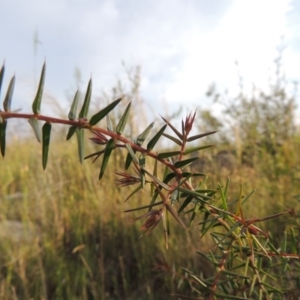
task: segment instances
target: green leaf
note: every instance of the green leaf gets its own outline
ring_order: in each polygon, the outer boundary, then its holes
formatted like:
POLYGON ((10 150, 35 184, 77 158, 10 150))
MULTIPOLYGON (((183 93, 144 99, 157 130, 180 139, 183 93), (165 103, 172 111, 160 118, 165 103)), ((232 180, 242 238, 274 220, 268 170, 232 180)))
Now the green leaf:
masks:
POLYGON ((152 208, 153 206, 157 206, 162 204, 164 202, 162 201, 152 204, 136 208, 123 211, 126 212, 130 212, 144 209, 148 208, 152 208))
POLYGON ((178 215, 181 211, 183 211, 184 208, 192 201, 193 197, 194 196, 188 196, 185 200, 181 206, 178 211, 178 215))
MULTIPOLYGON (((198 195, 208 194, 207 196, 209 199, 213 199, 210 197, 217 193, 218 190, 212 189, 198 189, 192 192, 198 193, 198 195)), ((182 191, 181 197, 185 197, 190 194, 188 192, 184 192, 182 191)), ((187 188, 186 191, 189 191, 187 188)))
POLYGON ((176 138, 168 134, 164 133, 163 132, 163 136, 164 136, 171 140, 180 146, 182 146, 182 142, 176 138))
POLYGON ((191 228, 193 223, 196 216, 199 211, 199 203, 196 203, 194 206, 192 213, 192 214, 189 224, 189 228, 191 228))
POLYGON ((6 141, 6 132, 7 120, 2 120, 4 121, 0 123, 0 145, 2 157, 6 156, 5 155, 6 141))
POLYGON ((182 172, 182 176, 185 177, 191 176, 192 177, 202 177, 207 175, 204 173, 194 173, 186 172, 182 172))
POLYGON ((103 155, 103 159, 101 167, 99 176, 99 180, 103 177, 106 167, 110 157, 111 153, 115 146, 115 142, 114 139, 110 139, 107 143, 104 154, 103 155))
MULTIPOLYGON (((224 192, 223 189, 220 183, 219 185, 221 197, 221 203, 222 201, 221 207, 222 209, 227 211, 228 210, 227 201, 227 194, 226 192, 228 187, 227 186, 226 184, 226 187, 224 192)), ((230 183, 227 180, 227 184, 230 183)))
POLYGON ((5 68, 4 64, 3 64, 1 69, 0 72, 0 92, 1 94, 1 89, 4 76, 5 68))
POLYGON ((168 174, 164 177, 164 183, 167 183, 172 179, 176 177, 176 174, 172 172, 168 174))
POLYGON ((255 191, 256 190, 252 190, 248 195, 243 198, 242 204, 244 204, 251 196, 255 191))
MULTIPOLYGON (((187 269, 184 268, 180 268, 183 270, 197 282, 204 287, 208 287, 208 284, 204 281, 203 281, 197 276, 187 269)), ((200 298, 195 298, 196 300, 200 298)))
POLYGON ((44 83, 45 77, 46 63, 44 62, 41 74, 39 85, 36 96, 34 100, 32 105, 32 109, 34 114, 39 114, 40 112, 41 102, 43 93, 44 83))
MULTIPOLYGON (((76 132, 78 147, 78 153, 80 162, 81 164, 84 160, 84 151, 85 153, 84 144, 84 129, 80 128, 76 128, 75 132, 76 132)), ((71 129, 71 127, 69 130, 70 133, 71 129)))
POLYGON ((283 236, 281 243, 281 252, 286 252, 287 244, 287 233, 285 230, 283 236))
POLYGON ((169 125, 169 126, 174 132, 182 141, 183 137, 183 136, 171 123, 161 116, 163 120, 164 120, 167 125, 169 125))
POLYGON ((3 103, 4 111, 11 111, 11 104, 12 98, 15 82, 15 76, 13 76, 11 80, 7 91, 6 96, 3 103))
POLYGON ((31 126, 33 129, 35 135, 39 143, 41 142, 41 132, 38 121, 36 118, 30 118, 28 121, 31 126))
POLYGON ((70 110, 68 116, 69 120, 75 120, 77 115, 77 110, 79 95, 79 90, 77 90, 74 97, 70 110))
MULTIPOLYGON (((138 164, 139 162, 135 154, 135 152, 132 148, 130 144, 126 143, 125 145, 128 151, 128 153, 134 161, 138 164)), ((128 169, 129 165, 127 168, 127 158, 126 161, 125 168, 128 169)))
POLYGON ((139 162, 138 163, 141 168, 144 168, 146 164, 146 156, 143 154, 142 153, 139 157, 139 162))
POLYGON ((85 96, 85 97, 81 110, 79 114, 79 118, 86 118, 88 113, 90 102, 92 90, 92 79, 90 79, 88 85, 87 90, 85 96))
POLYGON ((128 201, 131 197, 141 189, 142 189, 142 185, 139 185, 133 192, 128 195, 124 201, 124 202, 128 201))
POLYGON ((185 160, 177 161, 174 165, 174 167, 179 168, 185 167, 195 161, 198 160, 198 157, 192 157, 194 158, 190 158, 185 160))
POLYGON ((51 133, 51 129, 52 125, 49 123, 45 123, 42 128, 42 160, 43 168, 45 171, 47 164, 48 156, 50 140, 51 133))
POLYGON ((145 172, 143 168, 142 167, 139 171, 139 172, 141 183, 142 188, 144 189, 145 183, 146 183, 145 172))
POLYGON ((76 129, 79 127, 71 126, 68 131, 68 133, 66 139, 67 140, 69 140, 73 135, 76 131, 76 129))
POLYGON ((161 181, 150 173, 150 172, 145 169, 144 168, 144 172, 150 177, 159 185, 165 189, 168 190, 170 190, 170 187, 166 184, 161 181))
POLYGON ((196 135, 188 138, 187 140, 188 142, 193 141, 197 139, 199 139, 206 136, 216 133, 218 131, 211 131, 213 132, 209 132, 205 133, 196 135))
POLYGON ((190 148, 184 151, 183 154, 185 155, 195 152, 208 148, 214 146, 212 145, 204 145, 206 146, 193 147, 195 148, 190 148))
MULTIPOLYGON (((186 178, 187 177, 201 177, 206 175, 203 173, 194 173, 186 172, 182 172, 182 177, 186 178)), ((164 178, 164 183, 166 183, 170 181, 172 179, 176 177, 176 174, 172 172, 173 173, 168 173, 164 178)))
POLYGON ((173 156, 178 155, 182 152, 180 151, 170 151, 172 152, 167 152, 159 153, 157 157, 160 159, 162 159, 173 156))
POLYGON ((171 196, 171 203, 172 205, 177 202, 179 201, 179 192, 178 190, 174 190, 171 196))
POLYGON ((201 225, 202 223, 202 226, 200 230, 201 234, 201 237, 203 237, 208 230, 214 225, 214 222, 212 221, 215 221, 220 217, 218 216, 214 218, 210 219, 207 218, 210 216, 210 213, 206 211, 204 214, 204 217, 202 222, 198 223, 198 225, 201 225), (206 226, 208 222, 212 223, 210 225, 206 226))
MULTIPOLYGON (((94 126, 96 124, 106 116, 107 116, 110 111, 116 106, 117 106, 122 99, 123 98, 120 98, 116 100, 94 115, 92 117, 89 122, 91 126, 94 126)), ((113 130, 108 129, 108 130, 113 131, 113 130)))
POLYGON ((207 255, 207 254, 200 251, 201 250, 196 250, 196 253, 200 255, 201 255, 201 257, 208 261, 210 263, 216 266, 217 266, 221 265, 219 263, 215 264, 214 260, 209 256, 211 255, 207 255))
POLYGON ((180 181, 179 186, 181 186, 192 177, 192 175, 194 174, 190 173, 189 176, 185 177, 184 179, 180 181))
POLYGON ((116 132, 121 135, 123 132, 125 126, 128 119, 128 118, 130 111, 131 105, 131 101, 126 108, 124 113, 121 118, 116 128, 116 132))
POLYGON ((135 142, 137 144, 140 146, 141 146, 147 137, 153 127, 154 123, 153 121, 137 138, 135 142))
POLYGON ((188 195, 194 196, 196 198, 206 203, 206 201, 204 201, 204 199, 211 200, 212 198, 208 196, 207 196, 204 194, 194 191, 186 189, 179 187, 178 190, 188 195))
POLYGON ((231 277, 240 278, 248 279, 248 277, 246 276, 242 276, 244 275, 240 274, 226 270, 223 270, 222 273, 223 274, 231 276, 231 277))
POLYGON ((164 131, 167 126, 167 124, 165 124, 157 133, 148 143, 147 146, 147 150, 152 150, 162 135, 164 131))
POLYGON ((168 249, 168 237, 170 236, 170 232, 169 215, 167 209, 165 214, 163 214, 163 226, 164 230, 165 244, 166 249, 168 249))
POLYGON ((271 250, 277 254, 279 257, 280 254, 280 250, 279 252, 280 248, 279 250, 272 244, 270 243, 272 242, 268 241, 268 244, 271 250))
POLYGON ((93 159, 92 163, 93 163, 105 152, 105 148, 104 150, 99 151, 86 156, 84 159, 86 159, 90 158, 94 156, 97 156, 93 159))
POLYGON ((158 172, 157 168, 158 162, 156 159, 154 162, 153 176, 158 177, 158 172))
POLYGON ((224 234, 224 236, 220 239, 218 239, 217 245, 221 245, 221 243, 228 237, 232 235, 230 234, 232 234, 236 235, 235 234, 236 229, 240 227, 242 225, 238 222, 237 222, 233 224, 228 230, 226 234, 224 234))
POLYGON ((128 152, 126 157, 125 166, 125 170, 129 170, 127 169, 129 168, 131 164, 133 159, 130 153, 128 152))
POLYGON ((292 226, 290 230, 291 232, 291 249, 293 254, 297 254, 297 243, 295 235, 294 229, 292 226))

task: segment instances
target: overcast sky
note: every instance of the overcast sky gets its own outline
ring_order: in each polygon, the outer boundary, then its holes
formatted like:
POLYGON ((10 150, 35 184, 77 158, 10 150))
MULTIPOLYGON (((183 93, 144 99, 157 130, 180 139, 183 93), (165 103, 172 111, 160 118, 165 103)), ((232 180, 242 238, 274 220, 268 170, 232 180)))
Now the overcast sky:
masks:
POLYGON ((142 65, 142 95, 147 102, 160 104, 165 101, 171 106, 180 103, 204 107, 209 103, 203 100, 209 84, 213 82, 232 91, 237 89, 237 71, 234 62, 239 61, 240 71, 246 82, 264 85, 268 80, 276 55, 276 50, 282 36, 286 47, 284 54, 284 65, 288 80, 300 80, 300 8, 299 1, 278 0, 162 0, 158 1, 146 0, 0 0, 0 35, 1 39, 0 60, 5 60, 6 70, 5 79, 1 94, 2 100, 10 78, 16 73, 15 109, 19 105, 26 111, 30 108, 40 71, 45 57, 47 62, 46 90, 63 103, 67 98, 66 94, 75 84, 74 71, 77 67, 81 71, 84 89, 91 75, 94 83, 93 95, 98 95, 104 90, 110 90, 117 78, 125 76, 122 61, 128 66, 142 65), (34 37, 40 42, 34 47, 34 37))

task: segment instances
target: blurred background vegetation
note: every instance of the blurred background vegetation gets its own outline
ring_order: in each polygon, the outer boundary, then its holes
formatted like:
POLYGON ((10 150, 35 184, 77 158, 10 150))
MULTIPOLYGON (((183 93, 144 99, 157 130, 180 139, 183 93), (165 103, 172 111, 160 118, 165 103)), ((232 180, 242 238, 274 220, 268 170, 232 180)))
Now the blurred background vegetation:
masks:
MULTIPOLYGON (((0 199, 1 203, 0 220, 0 299, 170 299, 170 293, 192 295, 191 282, 181 268, 189 269, 195 273, 210 276, 212 271, 194 251, 198 249, 205 253, 211 246, 209 238, 199 238, 199 229, 196 222, 188 232, 175 223, 171 225, 170 250, 164 248, 163 229, 159 227, 148 236, 139 239, 141 222, 133 219, 142 213, 124 213, 123 211, 149 201, 150 190, 145 189, 124 204, 124 200, 131 189, 117 187, 115 171, 123 171, 126 153, 116 152, 104 179, 98 182, 100 160, 93 164, 87 160, 82 166, 78 163, 76 141, 65 142, 67 128, 57 126, 51 145, 47 170, 43 173, 41 163, 41 148, 32 134, 22 139, 22 132, 27 130, 23 120, 10 129, 5 160, 1 162, 0 183, 0 199)), ((276 63, 277 69, 275 78, 271 81, 267 91, 253 85, 253 92, 249 95, 243 91, 243 83, 240 77, 240 92, 234 97, 225 92, 220 92, 212 85, 206 94, 214 101, 222 104, 223 112, 216 114, 211 110, 198 110, 195 128, 200 132, 219 130, 217 134, 204 138, 205 144, 214 143, 213 149, 200 152, 200 159, 190 168, 207 174, 206 186, 215 188, 229 177, 231 181, 230 197, 234 200, 238 195, 242 183, 246 194, 255 189, 255 193, 244 209, 247 218, 267 216, 293 207, 299 210, 300 192, 300 129, 296 119, 297 85, 288 83, 285 78, 279 57, 276 63)), ((140 93, 140 67, 126 70, 130 88, 126 89, 120 80, 110 93, 96 97, 95 103, 107 103, 121 94, 126 94, 125 100, 111 115, 112 123, 117 121, 129 101, 133 102, 131 116, 124 134, 132 139, 153 120, 153 115, 149 114, 149 106, 140 93)), ((283 232, 291 226, 289 218, 282 217, 261 224, 263 229, 272 232, 274 238, 280 240, 283 232)), ((158 112, 169 120, 182 119, 187 108, 183 107, 171 115, 166 112, 158 112)), ((86 154, 95 152, 95 145, 86 142, 86 154)), ((163 142, 158 147, 168 148, 168 144, 163 142)), ((93 112, 100 108, 95 105, 93 112)))

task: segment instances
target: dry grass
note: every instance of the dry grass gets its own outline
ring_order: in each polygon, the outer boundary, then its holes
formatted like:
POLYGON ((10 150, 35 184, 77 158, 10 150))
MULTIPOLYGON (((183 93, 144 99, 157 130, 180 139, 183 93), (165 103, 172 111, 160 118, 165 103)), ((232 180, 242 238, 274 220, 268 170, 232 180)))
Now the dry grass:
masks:
MULTIPOLYGON (((126 214, 122 211, 148 201, 149 191, 145 190, 124 204, 123 200, 130 191, 116 187, 114 173, 118 164, 112 161, 107 171, 105 179, 98 181, 99 167, 87 160, 83 165, 78 164, 75 141, 59 142, 52 142, 49 164, 46 171, 42 171, 40 145, 32 139, 24 140, 15 140, 7 149, 7 155, 1 163, 0 180, 1 184, 0 197, 1 205, 0 220, 1 252, 0 299, 167 299, 170 292, 178 291, 177 285, 182 275, 179 267, 194 268, 207 272, 201 260, 195 254, 196 249, 208 249, 209 243, 205 240, 199 240, 197 227, 186 233, 178 224, 172 224, 169 250, 164 250, 163 229, 159 227, 152 233, 139 240, 141 222, 132 220, 144 212, 126 214)), ((188 294, 189 287, 184 281, 179 290, 188 294)))

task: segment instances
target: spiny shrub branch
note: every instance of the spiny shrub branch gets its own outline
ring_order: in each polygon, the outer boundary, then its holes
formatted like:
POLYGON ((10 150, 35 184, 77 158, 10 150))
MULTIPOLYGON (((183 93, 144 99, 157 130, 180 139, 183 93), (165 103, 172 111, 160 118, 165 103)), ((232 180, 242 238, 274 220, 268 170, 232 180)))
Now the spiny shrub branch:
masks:
MULTIPOLYGON (((55 123, 70 126, 67 136, 67 141, 76 133, 78 144, 80 161, 90 158, 96 160, 102 155, 102 162, 98 179, 103 178, 112 152, 118 148, 127 151, 124 167, 125 171, 116 171, 117 178, 116 183, 121 187, 136 185, 134 190, 124 201, 128 200, 147 185, 151 187, 151 195, 148 204, 127 210, 126 212, 145 210, 147 211, 135 220, 146 219, 141 228, 143 235, 149 233, 162 221, 166 246, 168 249, 169 218, 173 218, 185 228, 190 228, 197 220, 201 235, 210 234, 215 245, 214 249, 208 253, 196 252, 215 269, 215 277, 206 278, 189 270, 182 269, 190 276, 193 288, 200 298, 187 298, 191 299, 269 299, 287 294, 300 286, 295 274, 299 276, 299 263, 294 261, 299 259, 298 241, 292 227, 289 234, 285 233, 280 248, 273 245, 270 233, 264 231, 258 227, 257 223, 282 216, 287 214, 296 217, 293 209, 263 218, 245 219, 243 205, 253 193, 243 196, 242 186, 238 199, 232 203, 228 202, 229 194, 229 179, 224 186, 220 185, 214 189, 207 188, 203 173, 192 173, 186 168, 198 158, 189 156, 213 145, 195 146, 195 142, 204 137, 215 133, 215 131, 198 134, 191 136, 196 113, 191 113, 182 121, 180 130, 163 117, 164 125, 149 139, 154 123, 152 123, 140 133, 134 141, 126 138, 123 134, 131 107, 130 102, 114 129, 110 123, 109 113, 122 101, 121 97, 87 119, 92 91, 92 82, 90 78, 81 111, 77 115, 78 99, 78 91, 75 95, 67 119, 54 118, 40 114, 46 68, 44 63, 36 96, 32 105, 33 114, 24 114, 11 110, 11 106, 15 77, 11 79, 3 104, 4 111, 0 111, 0 124, 1 154, 5 155, 7 121, 15 118, 27 119, 32 127, 37 138, 42 144, 42 163, 44 170, 47 165, 52 125, 55 123), (103 149, 84 157, 84 130, 88 130, 94 135, 89 139, 103 149), (173 143, 179 149, 166 152, 154 152, 155 146, 163 136, 173 143), (158 176, 158 163, 165 167, 163 178, 158 176), (106 117, 107 128, 101 128, 96 125, 106 117), (149 159, 153 159, 154 170, 150 170, 146 163, 149 159), (189 224, 186 226, 186 218, 180 217, 184 214, 189 216, 189 224), (289 275, 290 285, 285 284, 287 271, 289 275), (135 175, 126 172, 131 165, 135 175), (43 121, 44 125, 41 132, 38 121, 43 121), (171 129, 173 135, 165 133, 167 127, 171 129), (143 146, 147 139, 147 145, 143 146)), ((4 65, 0 72, 0 92, 4 74, 4 65)), ((179 296, 184 299, 184 295, 179 296)))

